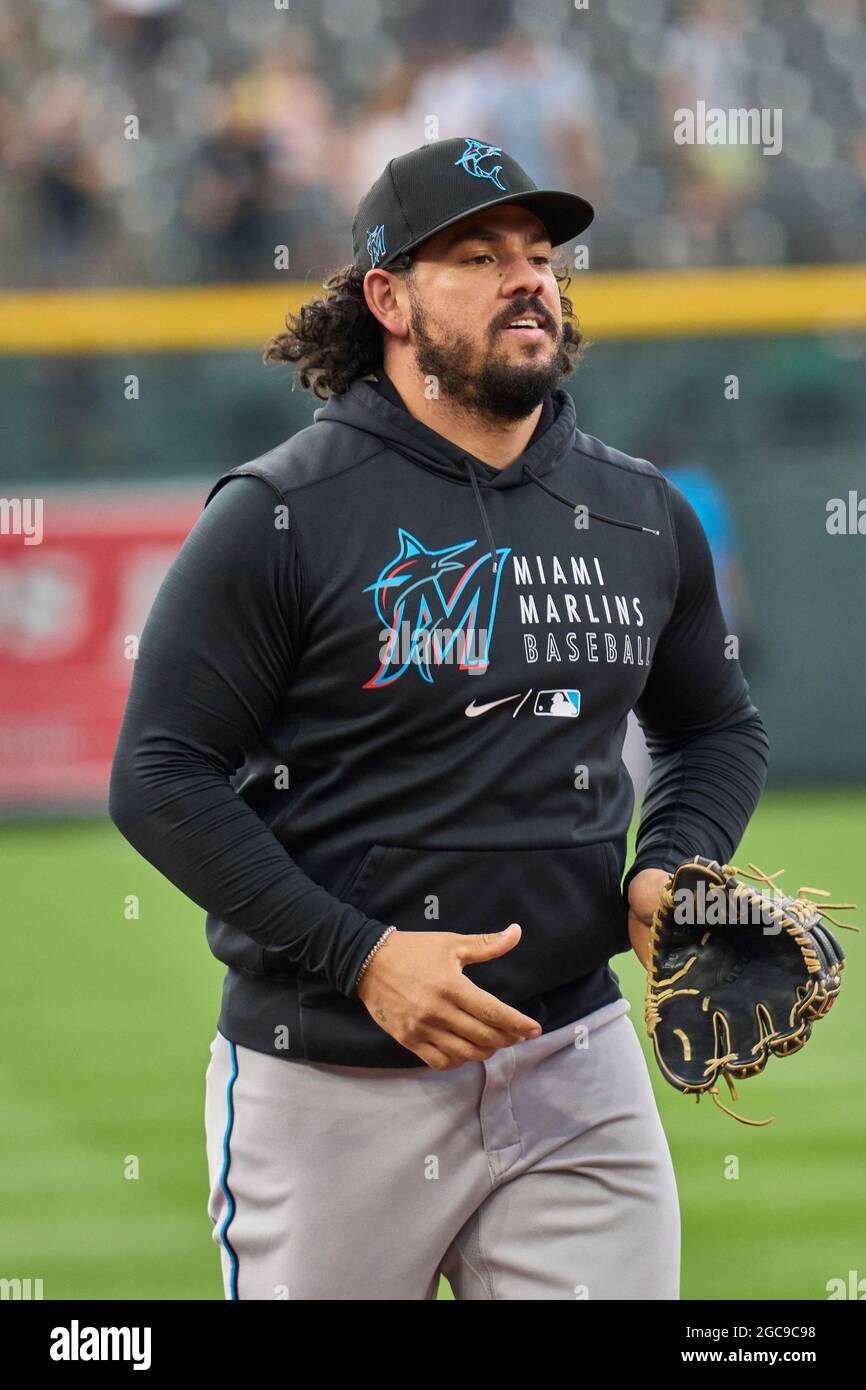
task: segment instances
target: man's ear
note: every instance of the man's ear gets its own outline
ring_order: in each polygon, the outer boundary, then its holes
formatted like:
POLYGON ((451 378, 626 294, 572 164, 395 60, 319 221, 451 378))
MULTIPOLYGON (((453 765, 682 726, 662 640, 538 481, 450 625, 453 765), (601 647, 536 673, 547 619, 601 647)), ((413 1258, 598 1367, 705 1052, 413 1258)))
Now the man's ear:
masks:
POLYGON ((408 337, 409 329, 407 316, 402 306, 404 295, 399 292, 403 289, 401 278, 385 270, 372 268, 366 275, 364 281, 364 294, 366 303, 371 312, 385 329, 396 337, 403 338, 408 337))

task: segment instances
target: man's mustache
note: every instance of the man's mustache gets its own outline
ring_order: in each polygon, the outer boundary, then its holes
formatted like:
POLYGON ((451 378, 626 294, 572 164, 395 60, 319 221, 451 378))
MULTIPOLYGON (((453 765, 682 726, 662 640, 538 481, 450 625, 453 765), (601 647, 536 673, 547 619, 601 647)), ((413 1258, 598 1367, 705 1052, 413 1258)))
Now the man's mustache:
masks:
POLYGON ((524 317, 530 314, 537 315, 542 321, 541 326, 547 329, 555 337, 557 333, 557 326, 553 317, 544 305, 535 300, 529 300, 509 307, 508 311, 496 319, 490 330, 491 335, 503 329, 516 318, 524 317))

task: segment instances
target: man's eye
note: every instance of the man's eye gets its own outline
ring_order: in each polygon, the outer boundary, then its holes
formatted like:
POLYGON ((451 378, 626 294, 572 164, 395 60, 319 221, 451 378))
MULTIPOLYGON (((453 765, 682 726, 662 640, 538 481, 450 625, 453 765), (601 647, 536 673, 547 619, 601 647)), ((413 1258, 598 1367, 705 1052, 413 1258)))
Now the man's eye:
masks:
POLYGON ((480 253, 467 259, 466 263, 478 263, 482 261, 490 260, 493 258, 487 253, 480 253))
POLYGON ((542 265, 549 266, 552 264, 552 258, 545 255, 541 255, 530 258, 534 261, 541 263, 542 265))

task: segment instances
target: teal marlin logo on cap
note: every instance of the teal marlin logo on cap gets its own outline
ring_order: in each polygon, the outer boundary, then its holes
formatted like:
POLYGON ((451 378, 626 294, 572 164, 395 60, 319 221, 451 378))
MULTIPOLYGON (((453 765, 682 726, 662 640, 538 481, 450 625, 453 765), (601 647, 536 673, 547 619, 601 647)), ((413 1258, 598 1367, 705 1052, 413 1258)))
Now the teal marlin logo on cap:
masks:
POLYGON ((375 268, 386 253, 386 248, 384 238, 384 223, 368 231, 366 244, 371 263, 371 268, 375 268))
POLYGON ((455 163, 460 166, 473 177, 491 180, 495 185, 503 191, 507 191, 505 185, 498 179, 503 165, 497 164, 491 169, 482 168, 480 161, 503 154, 501 148, 491 146, 472 138, 464 137, 467 148, 455 163))

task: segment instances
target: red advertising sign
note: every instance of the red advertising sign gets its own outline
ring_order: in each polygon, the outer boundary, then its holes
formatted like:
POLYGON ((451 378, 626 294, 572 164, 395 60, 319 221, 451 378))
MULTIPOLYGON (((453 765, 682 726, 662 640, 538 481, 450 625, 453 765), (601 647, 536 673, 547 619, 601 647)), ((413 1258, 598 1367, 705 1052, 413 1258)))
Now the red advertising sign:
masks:
POLYGON ((105 807, 111 761, 135 659, 136 643, 163 576, 202 508, 208 485, 154 490, 93 489, 71 492, 48 490, 38 497, 0 497, 0 805, 4 810, 82 806, 105 807))

